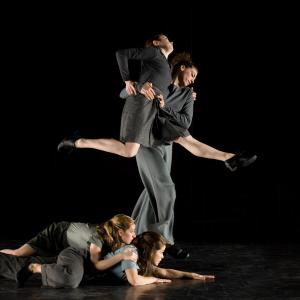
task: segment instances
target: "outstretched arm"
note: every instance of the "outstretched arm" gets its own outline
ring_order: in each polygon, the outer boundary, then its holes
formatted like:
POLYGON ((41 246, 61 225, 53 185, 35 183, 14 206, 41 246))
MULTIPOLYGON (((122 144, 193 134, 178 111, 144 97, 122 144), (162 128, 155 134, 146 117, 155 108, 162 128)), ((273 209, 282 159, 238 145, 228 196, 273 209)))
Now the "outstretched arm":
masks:
POLYGON ((137 260, 137 254, 133 251, 129 249, 123 252, 110 257, 106 259, 101 259, 101 248, 95 245, 96 244, 91 244, 90 247, 90 258, 94 265, 96 269, 102 271, 108 269, 113 266, 119 263, 123 260, 130 260, 136 262, 137 260))
POLYGON ((187 272, 173 269, 166 269, 155 267, 155 275, 162 278, 175 279, 183 278, 187 278, 201 280, 205 281, 206 280, 212 280, 216 277, 213 275, 204 275, 196 273, 191 272, 187 272))
POLYGON ((133 286, 148 285, 146 284, 157 283, 167 283, 172 281, 168 279, 163 279, 155 277, 149 276, 143 276, 139 275, 137 269, 126 269, 125 271, 128 282, 133 286))

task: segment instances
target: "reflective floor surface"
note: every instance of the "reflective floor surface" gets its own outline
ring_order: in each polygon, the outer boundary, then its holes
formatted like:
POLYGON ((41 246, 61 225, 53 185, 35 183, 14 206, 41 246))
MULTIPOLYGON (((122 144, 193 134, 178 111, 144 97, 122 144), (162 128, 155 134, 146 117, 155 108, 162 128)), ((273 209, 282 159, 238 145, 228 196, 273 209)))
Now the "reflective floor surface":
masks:
MULTIPOLYGON (((160 266, 206 274, 214 274, 217 278, 212 282, 203 282, 186 279, 178 279, 166 284, 153 284, 145 286, 133 287, 126 285, 120 285, 109 281, 85 282, 77 289, 55 289, 41 287, 40 278, 31 278, 23 288, 16 289, 15 282, 0 278, 0 299, 32 299, 36 300, 43 299, 90 299, 113 300, 117 299, 128 300, 163 300, 167 299, 184 300, 216 299, 221 300, 264 299, 292 300, 300 299, 300 245, 296 244, 215 244, 192 244, 184 243, 185 247, 189 248, 191 255, 187 260, 176 260, 166 257, 160 266)), ((0 248, 20 244, 16 241, 0 243, 0 248)))

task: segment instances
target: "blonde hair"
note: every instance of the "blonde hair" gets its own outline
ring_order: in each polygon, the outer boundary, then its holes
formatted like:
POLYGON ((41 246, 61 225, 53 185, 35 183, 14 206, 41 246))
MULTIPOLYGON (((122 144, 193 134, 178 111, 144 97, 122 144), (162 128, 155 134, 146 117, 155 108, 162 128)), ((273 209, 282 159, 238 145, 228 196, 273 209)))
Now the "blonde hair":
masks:
POLYGON ((126 230, 130 228, 130 226, 134 224, 134 220, 130 217, 126 215, 122 214, 118 214, 113 217, 107 221, 98 226, 97 227, 97 232, 100 237, 104 239, 104 240, 112 251, 114 251, 124 245, 124 243, 121 238, 119 234, 119 230, 121 229, 125 231, 126 230))

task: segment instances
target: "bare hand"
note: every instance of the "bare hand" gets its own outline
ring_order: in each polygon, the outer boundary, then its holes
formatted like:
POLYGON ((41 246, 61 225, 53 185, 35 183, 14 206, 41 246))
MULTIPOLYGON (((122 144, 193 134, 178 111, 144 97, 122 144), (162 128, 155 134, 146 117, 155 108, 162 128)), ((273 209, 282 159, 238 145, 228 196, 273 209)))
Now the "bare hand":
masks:
POLYGON ((128 94, 129 95, 134 95, 132 94, 136 95, 136 90, 134 86, 134 82, 130 81, 125 81, 126 87, 126 91, 128 94))
POLYGON ((129 249, 123 252, 123 260, 129 260, 135 262, 137 262, 138 256, 133 250, 129 249))
POLYGON ((145 83, 144 83, 140 91, 141 94, 145 96, 148 100, 153 100, 155 97, 155 93, 153 87, 152 89, 152 84, 151 82, 147 82, 145 83))
POLYGON ((159 100, 159 104, 160 108, 163 108, 165 106, 165 102, 163 96, 164 95, 158 95, 157 98, 159 100))
POLYGON ((192 92, 192 97, 194 101, 198 99, 195 97, 197 97, 197 93, 196 92, 192 92))
POLYGON ((192 88, 192 97, 195 102, 197 95, 197 94, 194 90, 192 86, 191 90, 192 88))
POLYGON ((214 281, 215 277, 214 275, 203 275, 196 273, 190 273, 191 279, 194 279, 204 281, 214 281))

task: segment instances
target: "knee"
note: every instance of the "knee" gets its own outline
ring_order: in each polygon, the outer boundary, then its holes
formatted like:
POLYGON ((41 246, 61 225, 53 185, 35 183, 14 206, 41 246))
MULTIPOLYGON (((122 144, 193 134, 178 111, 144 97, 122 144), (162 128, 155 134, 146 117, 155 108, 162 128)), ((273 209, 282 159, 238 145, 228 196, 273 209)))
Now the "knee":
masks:
POLYGON ((82 277, 77 274, 72 273, 74 274, 69 274, 65 276, 64 280, 64 284, 63 284, 65 288, 77 288, 79 285, 81 281, 82 277))
POLYGON ((167 190, 168 196, 168 197, 170 200, 170 202, 174 203, 176 198, 176 192, 175 185, 173 182, 171 185, 170 183, 167 190))
POLYGON ((140 144, 136 143, 128 142, 126 144, 125 142, 125 147, 123 148, 123 152, 125 157, 130 158, 136 156, 136 154, 137 154, 140 147, 140 144))
POLYGON ((69 266, 71 267, 66 267, 64 270, 64 287, 71 288, 77 288, 79 285, 83 277, 83 267, 79 267, 69 266))
POLYGON ((127 149, 127 151, 125 153, 125 157, 130 158, 135 157, 138 151, 139 150, 133 149, 127 149))

